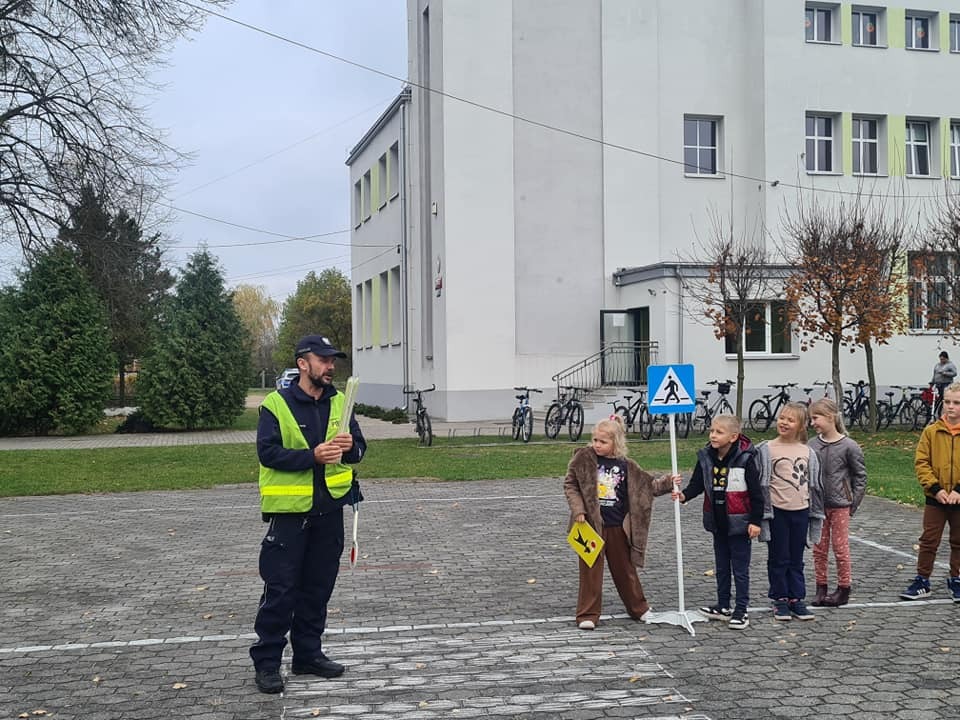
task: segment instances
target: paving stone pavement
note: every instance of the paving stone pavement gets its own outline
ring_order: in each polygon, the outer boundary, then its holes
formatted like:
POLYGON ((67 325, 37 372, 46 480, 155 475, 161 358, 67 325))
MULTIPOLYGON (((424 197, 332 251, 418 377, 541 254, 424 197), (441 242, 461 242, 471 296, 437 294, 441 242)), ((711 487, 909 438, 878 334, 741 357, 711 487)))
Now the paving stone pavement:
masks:
MULTIPOLYGON (((349 667, 337 681, 289 675, 286 693, 271 697, 256 692, 247 653, 259 591, 257 552, 262 533, 255 486, 228 486, 210 490, 0 499, 0 718, 47 717, 63 720, 115 720, 183 717, 238 720, 297 718, 400 720, 485 717, 587 720, 595 718, 682 719, 834 717, 928 719, 960 717, 960 606, 948 601, 944 582, 947 547, 942 547, 933 599, 912 604, 896 600, 914 574, 914 545, 920 529, 920 511, 869 497, 851 525, 855 586, 850 607, 816 610, 815 622, 775 622, 766 606, 765 547, 754 546, 751 625, 741 632, 717 622, 695 624, 695 637, 677 626, 629 621, 608 580, 603 620, 594 632, 577 631, 572 620, 577 578, 574 556, 564 541, 567 513, 558 478, 458 483, 365 481, 360 533, 361 561, 354 571, 344 566, 332 601, 326 651, 349 667)), ((672 506, 664 497, 655 504, 648 565, 641 576, 655 610, 677 609, 672 506)), ((686 605, 691 609, 715 600, 711 548, 695 508, 683 508, 686 605)))

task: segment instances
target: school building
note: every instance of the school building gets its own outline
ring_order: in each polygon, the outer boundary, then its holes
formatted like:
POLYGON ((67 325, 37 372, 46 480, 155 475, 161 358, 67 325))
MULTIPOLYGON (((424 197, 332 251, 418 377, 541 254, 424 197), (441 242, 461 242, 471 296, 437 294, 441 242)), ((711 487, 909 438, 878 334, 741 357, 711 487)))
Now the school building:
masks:
MULTIPOLYGON (((784 216, 796 209, 800 190, 822 202, 858 191, 907 195, 908 212, 923 215, 932 199, 960 176, 960 0, 933 0, 914 8, 827 2, 740 0, 601 0, 408 0, 409 84, 348 154, 353 212, 354 367, 361 380, 360 401, 390 407, 405 404, 402 386, 438 387, 428 398, 432 415, 450 420, 509 418, 518 384, 546 389, 538 404, 546 405, 559 384, 615 388, 643 383, 646 364, 693 363, 700 388, 710 379, 737 377, 730 344, 717 339, 686 287, 706 270, 695 254, 717 214, 747 232, 763 227, 760 240, 776 250, 784 216)), ((829 380, 829 346, 801 352, 797 332, 781 318, 782 297, 772 290, 747 334, 746 391, 753 397, 775 382, 829 380)), ((880 385, 928 382, 939 348, 953 350, 953 344, 911 303, 910 330, 875 353, 880 385)), ((866 377, 862 353, 843 353, 843 380, 866 377)))

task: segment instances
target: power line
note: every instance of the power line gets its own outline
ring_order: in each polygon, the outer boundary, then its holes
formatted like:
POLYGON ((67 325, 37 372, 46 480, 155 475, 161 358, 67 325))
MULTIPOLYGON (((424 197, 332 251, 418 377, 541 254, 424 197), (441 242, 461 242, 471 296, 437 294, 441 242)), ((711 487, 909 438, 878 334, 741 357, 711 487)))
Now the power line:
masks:
POLYGON ((170 247, 182 249, 197 249, 201 247, 222 248, 228 248, 278 244, 295 241, 307 241, 319 244, 340 247, 394 248, 395 244, 358 244, 329 242, 317 239, 318 238, 350 233, 350 229, 339 230, 302 236, 294 236, 241 224, 164 203, 157 203, 169 209, 204 219, 213 222, 255 233, 268 235, 280 238, 281 240, 230 244, 197 246, 175 245, 170 247))
POLYGON ((179 194, 176 198, 178 200, 197 191, 238 174, 250 168, 267 161, 283 153, 329 132, 376 109, 381 108, 393 98, 384 99, 360 112, 333 125, 327 127, 302 139, 285 146, 269 154, 248 163, 240 167, 179 194))
MULTIPOLYGON (((218 12, 209 8, 198 6, 186 0, 178 0, 183 4, 197 10, 282 42, 374 74, 403 83, 448 99, 507 118, 560 134, 651 159, 685 167, 689 166, 685 161, 659 155, 655 153, 608 141, 513 113, 413 81, 315 47, 218 12)), ((775 182, 778 186, 817 193, 875 197, 884 197, 884 194, 823 188, 806 187, 797 183, 792 183, 726 171, 722 175, 768 185, 775 182)), ((939 195, 901 195, 905 199, 932 199, 939 195)))

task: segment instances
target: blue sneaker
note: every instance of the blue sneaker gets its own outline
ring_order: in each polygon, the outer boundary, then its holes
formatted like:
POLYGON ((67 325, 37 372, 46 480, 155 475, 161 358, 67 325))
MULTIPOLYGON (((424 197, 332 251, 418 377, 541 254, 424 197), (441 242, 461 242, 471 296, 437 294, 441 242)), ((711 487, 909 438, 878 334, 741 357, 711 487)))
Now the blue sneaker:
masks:
POLYGON ((799 620, 813 620, 815 617, 813 613, 808 609, 803 601, 799 599, 789 602, 789 610, 793 617, 797 618, 799 620))
POLYGON ((930 595, 931 591, 929 580, 918 574, 915 579, 905 591, 900 594, 900 598, 907 600, 914 600, 921 599, 930 595))
POLYGON ((947 581, 948 590, 951 594, 954 603, 960 603, 960 577, 950 577, 947 581))
POLYGON ((787 599, 783 598, 784 599, 779 599, 774 602, 774 610, 773 615, 775 620, 782 621, 790 621, 793 616, 791 613, 787 599))

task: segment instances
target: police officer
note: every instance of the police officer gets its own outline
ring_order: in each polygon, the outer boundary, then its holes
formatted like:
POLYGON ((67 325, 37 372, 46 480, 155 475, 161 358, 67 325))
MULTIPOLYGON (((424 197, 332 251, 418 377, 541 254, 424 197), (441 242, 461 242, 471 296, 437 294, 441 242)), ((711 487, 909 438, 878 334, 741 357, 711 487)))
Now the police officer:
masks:
POLYGON ((334 587, 344 546, 343 505, 363 500, 352 471, 345 463, 359 463, 366 450, 366 442, 353 415, 347 429, 339 426, 345 396, 332 386, 335 359, 347 357, 325 337, 311 334, 299 341, 294 352, 300 377, 286 389, 270 393, 261 404, 257 434, 257 451, 260 464, 261 512, 269 526, 260 550, 259 569, 264 587, 254 627, 259 639, 250 649, 258 689, 265 693, 280 693, 285 686, 279 670, 288 631, 293 652, 291 672, 331 678, 343 674, 345 667, 327 658, 321 648, 329 601, 334 587))

